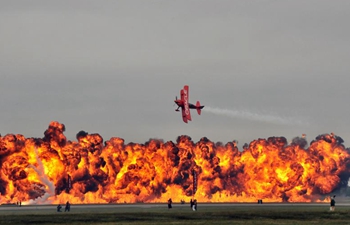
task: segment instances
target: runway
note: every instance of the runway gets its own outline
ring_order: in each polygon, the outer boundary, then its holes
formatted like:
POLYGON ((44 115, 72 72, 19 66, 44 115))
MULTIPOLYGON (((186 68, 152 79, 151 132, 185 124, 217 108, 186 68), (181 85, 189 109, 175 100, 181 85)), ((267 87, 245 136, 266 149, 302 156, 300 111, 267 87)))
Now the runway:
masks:
MULTIPOLYGON (((83 204, 71 205, 71 212, 106 212, 135 211, 145 211, 150 210, 150 211, 162 209, 167 209, 167 204, 156 203, 154 204, 83 204)), ((198 203, 198 208, 224 208, 247 207, 245 208, 254 207, 281 207, 285 208, 302 207, 328 207, 330 203, 265 203, 261 204, 253 203, 198 203)), ((14 204, 10 205, 6 204, 0 206, 0 214, 17 213, 40 213, 57 212, 57 205, 26 205, 18 206, 14 204)), ((188 203, 182 204, 176 203, 172 204, 173 208, 181 210, 182 209, 187 210, 191 208, 188 203)), ((343 207, 350 206, 350 202, 344 202, 340 203, 336 203, 337 207, 343 207)), ((64 212, 64 204, 61 204, 63 208, 64 212)))

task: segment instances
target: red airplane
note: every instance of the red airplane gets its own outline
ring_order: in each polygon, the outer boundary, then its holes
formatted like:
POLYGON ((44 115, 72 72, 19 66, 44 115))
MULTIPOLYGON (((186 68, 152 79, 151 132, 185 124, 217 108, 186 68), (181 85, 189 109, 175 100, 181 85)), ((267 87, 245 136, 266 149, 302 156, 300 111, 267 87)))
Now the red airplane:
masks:
POLYGON ((205 106, 201 106, 199 101, 196 102, 196 105, 189 103, 189 86, 187 85, 185 85, 183 89, 180 90, 180 93, 181 99, 177 99, 177 96, 174 102, 176 103, 178 107, 175 111, 179 111, 180 106, 181 108, 183 121, 186 123, 189 121, 191 121, 191 118, 190 109, 196 109, 198 114, 200 115, 201 113, 201 109, 205 106))

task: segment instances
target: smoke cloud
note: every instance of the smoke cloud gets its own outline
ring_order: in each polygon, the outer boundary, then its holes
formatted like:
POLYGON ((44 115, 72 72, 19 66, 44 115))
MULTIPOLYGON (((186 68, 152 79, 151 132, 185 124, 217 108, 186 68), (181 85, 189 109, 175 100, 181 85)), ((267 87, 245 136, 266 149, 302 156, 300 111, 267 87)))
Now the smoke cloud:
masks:
POLYGON ((0 204, 20 201, 26 204, 56 204, 68 201, 74 204, 93 203, 133 203, 142 202, 149 203, 166 202, 170 197, 179 203, 181 199, 195 198, 201 202, 256 202, 256 199, 264 199, 264 202, 304 202, 325 201, 325 197, 333 193, 344 193, 350 174, 350 151, 342 144, 343 140, 332 133, 320 135, 306 148, 305 134, 300 138, 296 137, 290 145, 284 136, 257 139, 244 146, 243 152, 238 150, 236 141, 225 143, 215 143, 203 136, 196 144, 190 136, 180 135, 175 142, 152 139, 145 143, 125 143, 123 138, 114 137, 104 142, 102 136, 81 131, 77 135, 78 141, 65 140, 64 125, 53 120, 46 131, 44 138, 26 138, 22 135, 9 134, 0 138, 0 156, 1 160, 0 171, 0 204))
POLYGON ((28 200, 30 201, 26 204, 38 204, 47 203, 48 198, 55 195, 55 186, 54 184, 48 177, 45 173, 44 165, 43 164, 38 155, 38 151, 35 147, 34 149, 37 162, 37 167, 31 164, 28 167, 32 168, 37 174, 40 180, 46 187, 38 187, 39 189, 43 189, 44 193, 45 192, 43 196, 34 200, 28 200))
POLYGON ((307 122, 300 120, 302 119, 289 117, 283 117, 278 115, 260 114, 262 113, 253 112, 246 110, 235 110, 225 109, 214 107, 210 107, 206 106, 203 110, 207 111, 206 112, 221 116, 225 116, 238 119, 242 119, 254 121, 284 125, 303 125, 307 124, 307 122))

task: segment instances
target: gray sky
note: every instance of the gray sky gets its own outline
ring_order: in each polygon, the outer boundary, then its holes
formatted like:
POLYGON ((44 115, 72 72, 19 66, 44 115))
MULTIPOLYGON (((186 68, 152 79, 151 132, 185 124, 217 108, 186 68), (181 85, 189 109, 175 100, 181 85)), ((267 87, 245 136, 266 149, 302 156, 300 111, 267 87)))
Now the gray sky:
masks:
POLYGON ((175 141, 179 135, 188 135, 196 142, 203 136, 215 142, 238 141, 239 147, 256 139, 274 136, 283 136, 290 140, 305 133, 309 142, 320 134, 333 132, 344 139, 346 145, 350 143, 349 96, 350 72, 350 31, 347 26, 350 19, 350 0, 310 0, 264 1, 184 0, 132 1, 23 1, 1 0, 0 5, 0 134, 19 133, 29 137, 42 137, 51 120, 66 124, 66 137, 72 141, 81 129, 89 133, 99 133, 106 141, 115 136, 124 138, 126 142, 143 143, 151 138, 175 141), (183 123, 180 113, 176 112, 173 100, 185 83, 190 86, 190 102, 195 103, 198 99, 205 107, 200 117, 192 110, 192 121, 187 124, 183 123))

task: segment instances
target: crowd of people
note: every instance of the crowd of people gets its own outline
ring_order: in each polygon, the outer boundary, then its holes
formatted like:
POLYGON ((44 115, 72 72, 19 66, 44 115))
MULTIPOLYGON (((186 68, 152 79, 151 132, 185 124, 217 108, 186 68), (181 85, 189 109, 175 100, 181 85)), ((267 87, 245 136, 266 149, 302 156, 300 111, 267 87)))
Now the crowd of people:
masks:
MULTIPOLYGON (((197 200, 195 199, 191 199, 190 202, 190 206, 193 211, 197 211, 197 200)), ((71 205, 68 200, 66 203, 64 212, 69 212, 70 210, 70 205, 71 205)), ((171 209, 172 207, 172 200, 170 197, 168 200, 168 209, 171 209)), ((62 208, 61 204, 58 204, 57 208, 57 212, 61 212, 62 208)), ((181 200, 181 204, 183 204, 186 202, 183 200, 181 200)))
MULTIPOLYGON (((190 202, 190 206, 193 211, 197 211, 197 200, 195 199, 191 199, 190 202)), ((334 211, 335 209, 335 199, 336 195, 335 195, 331 197, 330 206, 330 211, 334 211)), ((66 203, 64 212, 69 212, 70 210, 70 204, 68 200, 66 203)), ((172 200, 170 197, 168 200, 168 209, 171 209, 172 207, 172 200)), ((61 212, 62 206, 59 204, 57 207, 57 212, 61 212)), ((183 204, 186 202, 183 200, 181 200, 181 204, 183 204)), ((20 203, 16 202, 18 203, 16 204, 21 206, 21 201, 20 203)))
MULTIPOLYGON (((69 201, 67 201, 65 207, 65 211, 63 212, 70 212, 70 205, 69 201)), ((57 212, 61 212, 62 206, 59 204, 57 207, 57 212)))
MULTIPOLYGON (((195 199, 193 200, 192 198, 190 201, 190 206, 193 211, 197 211, 197 200, 195 199)), ((168 209, 171 209, 172 207, 172 200, 170 197, 168 200, 168 209)), ((183 204, 186 202, 183 200, 181 200, 181 204, 183 204)))

